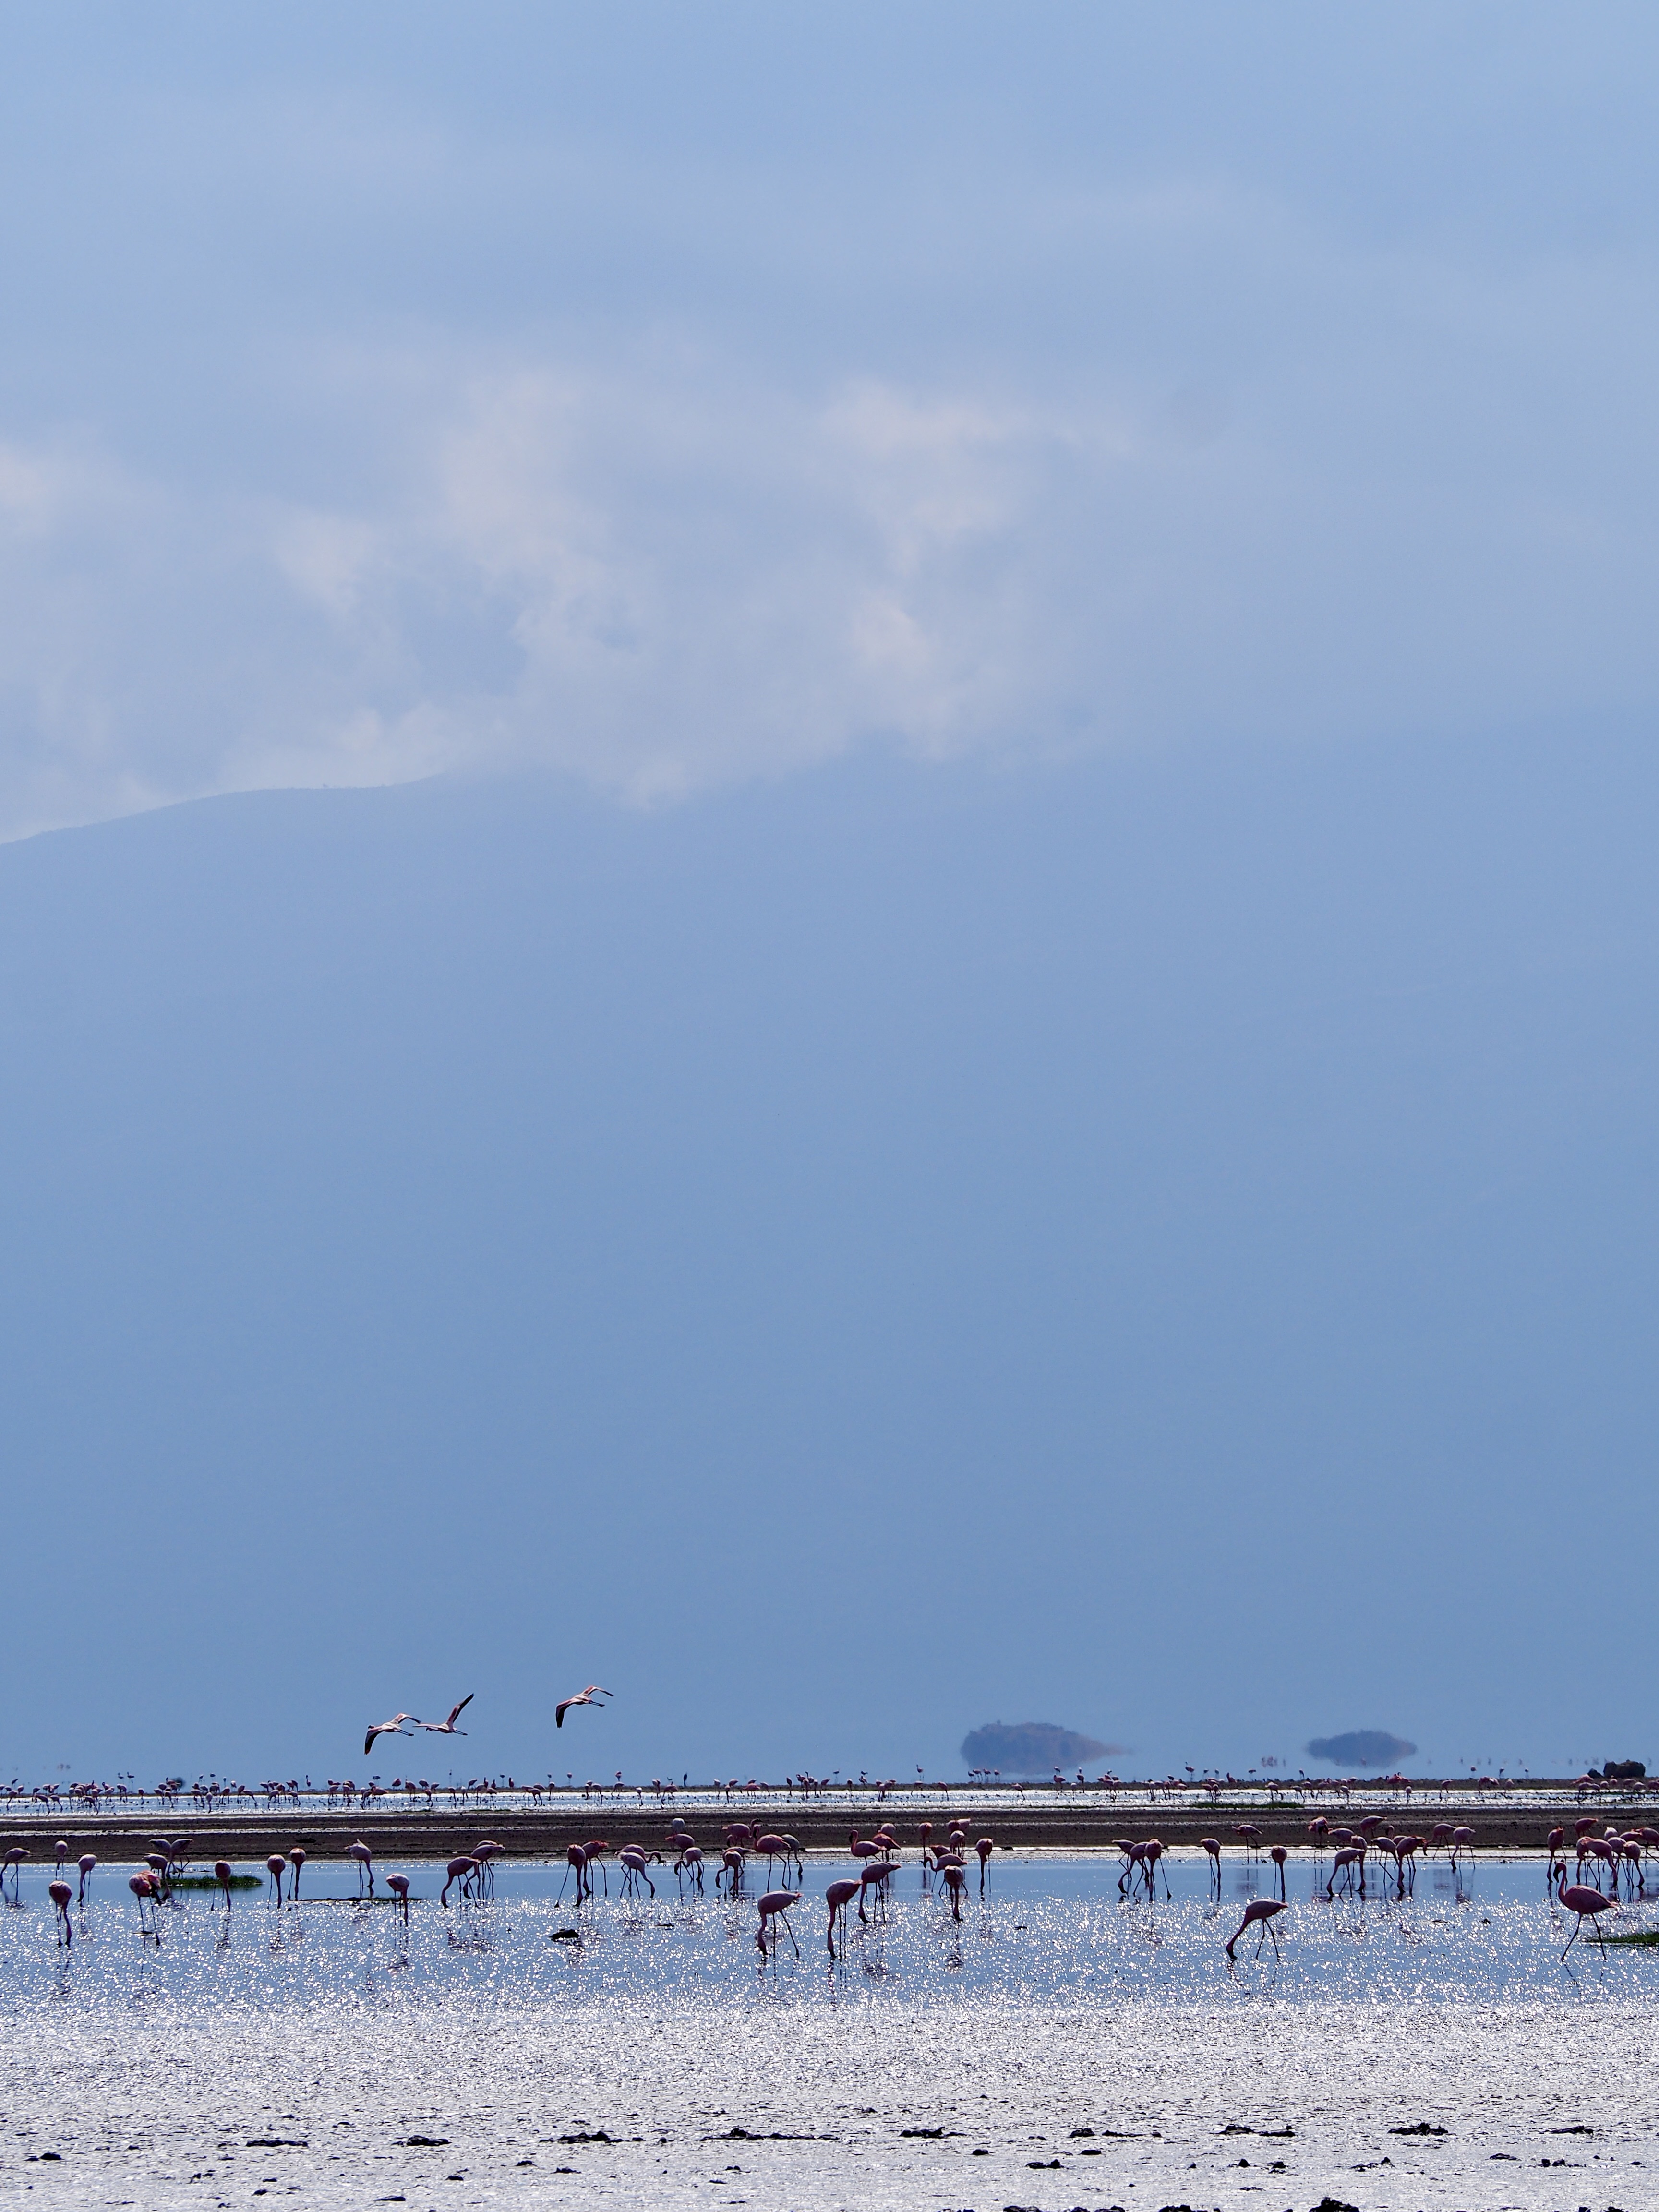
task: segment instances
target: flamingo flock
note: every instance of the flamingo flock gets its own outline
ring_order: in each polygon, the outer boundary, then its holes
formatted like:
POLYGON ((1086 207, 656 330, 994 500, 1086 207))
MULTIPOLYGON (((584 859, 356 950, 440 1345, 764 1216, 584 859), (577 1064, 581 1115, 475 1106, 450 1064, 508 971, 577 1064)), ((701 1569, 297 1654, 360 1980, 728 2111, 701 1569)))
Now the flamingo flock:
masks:
MULTIPOLYGON (((1659 1829, 1621 1830, 1580 1817, 1571 1837, 1559 1826, 1548 1834, 1546 1889, 1552 1905, 1574 1917, 1562 1961, 1588 1931, 1605 1953, 1604 1919, 1625 1900, 1646 1896, 1645 1859, 1659 1849, 1659 1829), (1606 1886, 1585 1880, 1588 1867, 1606 1886)), ((1418 1861, 1442 1852, 1454 1870, 1470 1860, 1477 1840, 1470 1827, 1436 1823, 1428 1836, 1387 1833, 1382 1815, 1368 1814, 1351 1829, 1319 1816, 1308 1823, 1308 1842, 1315 1855, 1315 1894, 1367 1896, 1369 1868, 1386 1867, 1380 1890, 1404 1899, 1414 1885, 1418 1861)), ((754 1937, 764 1963, 775 1965, 783 1940, 801 1955, 791 1913, 805 1896, 805 1847, 796 1836, 739 1820, 724 1826, 715 1875, 715 1890, 733 1901, 745 1895, 748 1872, 765 1863, 754 1937)), ((558 1903, 574 1879, 576 1907, 587 1904, 615 1862, 623 1899, 658 1899, 652 1868, 672 1868, 681 1897, 704 1893, 706 1855, 678 1814, 657 1848, 595 1837, 568 1847, 558 1903)), ((886 1820, 867 1835, 851 1830, 847 1848, 851 1870, 830 1880, 824 1892, 826 1948, 832 1961, 845 1956, 852 1912, 864 1927, 885 1920, 903 1856, 897 1829, 886 1820)), ((960 1922, 975 1859, 980 1895, 986 1896, 995 1840, 956 1822, 942 1836, 924 1819, 916 1832, 924 1894, 934 1889, 952 1920, 960 1922)), ((1257 1958, 1267 1942, 1280 1957, 1278 1923, 1287 1910, 1287 1846, 1265 1843, 1255 1825, 1239 1822, 1232 1832, 1248 1863, 1271 1863, 1278 1894, 1251 1899, 1223 1948, 1230 1966, 1237 1963, 1237 1946, 1255 1927, 1257 1958)), ((159 1838, 128 1881, 143 1936, 161 1941, 160 1915, 189 1856, 189 1839, 159 1838)), ((1156 1901, 1160 1879, 1166 1900, 1172 1896, 1166 1846, 1156 1838, 1118 1838, 1120 1897, 1156 1901)), ((68 1840, 58 1840, 48 1891, 61 1947, 74 1943, 73 1905, 85 1906, 98 1858, 88 1852, 71 1866, 68 1840), (78 1867, 78 1895, 68 1875, 78 1867)), ((492 1897, 502 1844, 487 1838, 447 1862, 438 1906, 492 1897)), ((264 1861, 274 1903, 298 1905, 307 1851, 298 1844, 264 1861)), ((377 1897, 374 1850, 360 1838, 347 1848, 362 1902, 377 1897)), ((27 1848, 15 1844, 0 1856, 0 1898, 9 1877, 15 1905, 27 1848)), ((1218 1836, 1200 1838, 1214 1898, 1221 1895, 1224 1844, 1218 1836)), ((406 1926, 410 1919, 410 1876, 392 1874, 385 1884, 406 1926)), ((228 1861, 216 1861, 212 1874, 228 1913, 239 1878, 228 1861)), ((416 1725, 450 1729, 470 1699, 462 1699, 444 1723, 416 1725)), ((392 1733, 399 1715, 374 1732, 392 1733)))

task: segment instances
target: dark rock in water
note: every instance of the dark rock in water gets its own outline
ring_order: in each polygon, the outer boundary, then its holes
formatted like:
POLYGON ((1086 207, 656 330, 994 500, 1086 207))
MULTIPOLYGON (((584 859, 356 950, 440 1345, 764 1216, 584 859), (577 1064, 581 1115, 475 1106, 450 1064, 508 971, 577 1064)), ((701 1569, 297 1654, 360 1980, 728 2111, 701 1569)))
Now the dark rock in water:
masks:
MULTIPOLYGON (((1601 1778, 1611 1780, 1631 1780, 1645 1778, 1647 1771, 1644 1763, 1639 1760, 1607 1761, 1601 1771, 1601 1778)), ((1596 1771, 1593 1769, 1589 1771, 1593 1777, 1596 1771)))
POLYGON ((1362 1729, 1312 1741, 1305 1747, 1309 1755, 1318 1760, 1343 1766, 1382 1766, 1394 1764, 1415 1753, 1415 1743, 1382 1730, 1362 1729))
POLYGON ((960 1753, 970 1769, 990 1769, 1012 1776, 1048 1775, 1056 1768, 1091 1760, 1121 1748, 1052 1723, 1030 1722, 1007 1725, 1000 1722, 978 1728, 963 1739, 960 1753))
POLYGON ((425 2135, 415 2134, 404 2138, 397 2139, 397 2147, 418 2148, 448 2147, 449 2139, 432 2137, 425 2135))
POLYGON ((1445 2136, 1449 2131, 1445 2127, 1424 2121, 1413 2124, 1399 2125, 1389 2128, 1389 2132, 1400 2136, 1445 2136))
POLYGON ((1358 2212, 1358 2208, 1328 2195, 1318 2205, 1313 2208, 1313 2212, 1358 2212))

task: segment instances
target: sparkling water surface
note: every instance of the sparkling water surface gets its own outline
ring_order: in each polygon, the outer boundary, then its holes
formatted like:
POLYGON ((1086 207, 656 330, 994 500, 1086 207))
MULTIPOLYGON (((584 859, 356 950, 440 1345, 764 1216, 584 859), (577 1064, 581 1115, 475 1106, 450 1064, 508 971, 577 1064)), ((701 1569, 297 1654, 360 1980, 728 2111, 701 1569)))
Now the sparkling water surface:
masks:
MULTIPOLYGON (((411 1863, 412 1908, 355 1901, 356 1873, 313 1861, 298 1907, 258 1892, 181 1893, 143 1938, 123 1868, 99 1868, 65 1948, 37 1863, 0 1916, 6 2083, 0 2185, 6 2202, 206 2206, 294 2194, 320 2204, 632 2202, 806 2206, 1317 2206, 1659 2207, 1659 1950, 1563 1947, 1573 1923, 1546 1899, 1541 1860, 1420 1870, 1415 1896, 1325 1897, 1309 1853, 1291 1866, 1278 1957, 1250 1930, 1231 1967, 1223 1948, 1250 1894, 1273 1894, 1273 1874, 1231 1857, 1218 1902, 1202 1857, 1170 1856, 1171 1899, 1121 1899, 1115 1857, 1026 1852, 994 1859, 983 1902, 973 1872, 960 1923, 911 1859, 884 1919, 851 1923, 844 1960, 828 1954, 823 1889, 847 1864, 810 1857, 794 1935, 763 1959, 752 1898, 681 1897, 671 1868, 652 1867, 657 1897, 610 1895, 574 1911, 560 1865, 501 1865, 493 1900, 437 1902, 443 1870, 411 1863)), ((1659 1924, 1659 1902, 1636 1898, 1616 1917, 1621 1933, 1659 1924)))

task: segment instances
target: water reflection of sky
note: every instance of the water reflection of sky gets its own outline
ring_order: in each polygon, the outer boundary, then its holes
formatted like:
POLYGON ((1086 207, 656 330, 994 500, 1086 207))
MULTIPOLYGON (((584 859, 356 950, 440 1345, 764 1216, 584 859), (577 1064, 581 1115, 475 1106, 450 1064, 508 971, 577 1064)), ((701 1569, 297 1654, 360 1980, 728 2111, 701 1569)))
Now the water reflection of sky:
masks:
MULTIPOLYGON (((851 1922, 844 1962, 832 1969, 825 1943, 824 1885, 847 1869, 836 1861, 811 1861, 793 1921, 801 1960, 783 1941, 774 1966, 761 1969, 754 1901, 680 1896, 672 1869, 652 1867, 657 1897, 621 1898, 617 1868, 608 1869, 611 1892, 578 1912, 557 1898, 562 1867, 501 1865, 493 1902, 437 1904, 442 1869, 410 1864, 415 1899, 407 1930, 396 1905, 349 1903, 354 1877, 334 1866, 308 1865, 302 1905, 276 1909, 266 1893, 239 1892, 228 1914, 214 1895, 189 1892, 159 1913, 160 1942, 141 1939, 124 1868, 99 1868, 68 1952, 57 1942, 46 1867, 30 1867, 0 1917, 0 2007, 14 2019, 45 2003, 94 2013, 132 2005, 230 2014, 314 2006, 573 2008, 638 2001, 836 2002, 974 2005, 1311 2002, 1571 2005, 1597 1995, 1645 2004, 1659 1989, 1659 1951, 1575 1948, 1565 1967, 1559 1956, 1573 1923, 1547 1900, 1541 1862, 1481 1864, 1459 1881, 1444 1868, 1420 1869, 1414 1894, 1325 1895, 1308 1855, 1289 1870, 1289 1907, 1276 1923, 1281 1957, 1249 1930, 1230 1971, 1223 1948, 1249 1896, 1274 1894, 1273 1869, 1228 1863, 1218 1901, 1201 1859, 1168 1862, 1171 1898, 1122 1899, 1115 1860, 1033 1854, 993 1861, 984 1903, 973 1875, 960 1923, 911 1860, 884 1918, 851 1922), (580 1942, 551 1940, 574 1928, 580 1942)), ((1628 1902, 1610 1924, 1623 1931, 1659 1924, 1659 1896, 1628 1902)))

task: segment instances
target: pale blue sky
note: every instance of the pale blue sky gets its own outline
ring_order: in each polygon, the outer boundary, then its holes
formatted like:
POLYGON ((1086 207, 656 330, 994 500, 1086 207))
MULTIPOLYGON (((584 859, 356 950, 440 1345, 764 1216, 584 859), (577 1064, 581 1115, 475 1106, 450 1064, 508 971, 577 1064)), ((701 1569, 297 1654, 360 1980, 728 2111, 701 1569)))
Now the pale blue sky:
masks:
POLYGON ((1656 231, 1654 21, 1637 9, 397 7, 246 12, 172 5, 6 10, 0 176, 0 1356, 11 1447, 4 1658, 27 1686, 0 1735, 0 1767, 356 1771, 368 1717, 477 1692, 467 1763, 522 1771, 943 1765, 976 1723, 1045 1717, 1133 1747, 1133 1765, 1293 1756, 1309 1735, 1375 1724, 1417 1739, 1431 1764, 1644 1756, 1640 1583, 1608 1565, 1653 1548, 1654 1141, 1656 231), (553 1737, 551 1698, 597 1677, 617 1704, 553 1737), (1593 1729, 1577 1707, 1586 1627, 1606 1658, 1593 1729))

